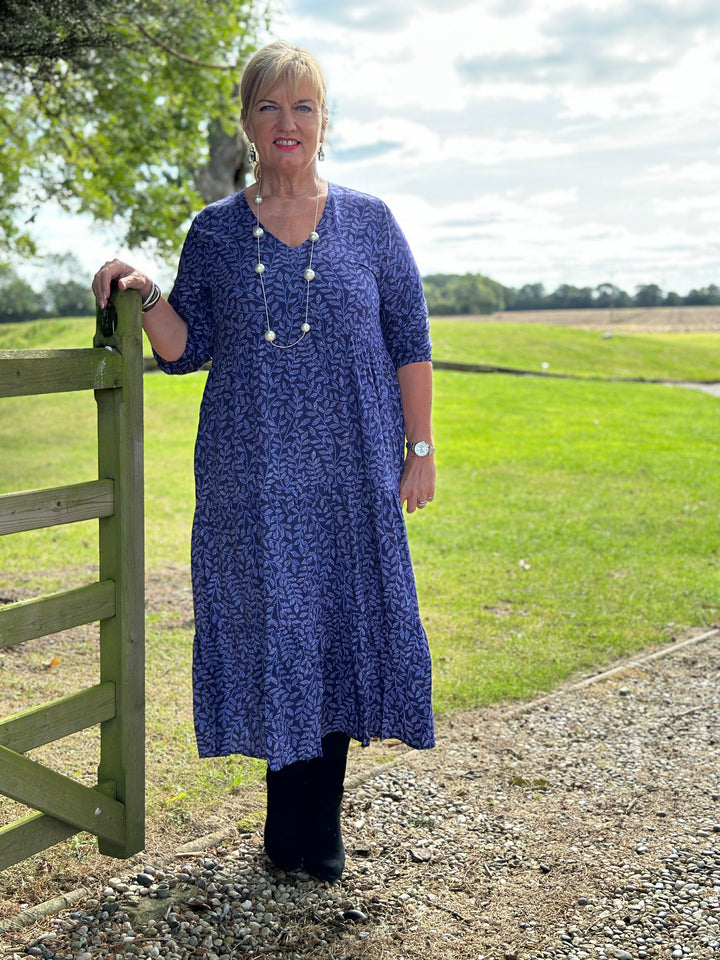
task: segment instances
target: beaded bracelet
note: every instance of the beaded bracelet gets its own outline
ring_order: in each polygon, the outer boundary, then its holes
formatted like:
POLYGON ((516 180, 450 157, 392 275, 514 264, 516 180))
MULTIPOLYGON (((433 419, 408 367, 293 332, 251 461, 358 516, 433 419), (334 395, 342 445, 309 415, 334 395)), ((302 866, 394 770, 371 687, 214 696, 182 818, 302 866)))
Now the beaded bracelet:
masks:
POLYGON ((159 286, 153 282, 151 291, 147 297, 148 298, 143 299, 141 303, 142 313, 147 312, 157 305, 161 297, 161 292, 159 286))

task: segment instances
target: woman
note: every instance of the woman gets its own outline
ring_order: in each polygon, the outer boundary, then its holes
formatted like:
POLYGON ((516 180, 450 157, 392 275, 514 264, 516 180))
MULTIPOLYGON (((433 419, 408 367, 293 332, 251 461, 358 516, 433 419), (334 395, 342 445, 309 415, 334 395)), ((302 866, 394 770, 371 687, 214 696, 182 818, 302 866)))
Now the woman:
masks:
POLYGON ((321 880, 337 880, 345 864, 339 811, 349 739, 398 738, 418 749, 434 745, 428 643, 420 620, 402 510, 422 509, 433 498, 435 483, 431 426, 431 370, 427 315, 420 278, 404 237, 381 201, 321 180, 317 168, 327 124, 325 81, 315 60, 307 52, 278 41, 256 53, 241 80, 242 123, 256 161, 256 183, 198 214, 186 239, 174 288, 167 301, 148 277, 118 260, 104 265, 92 284, 101 306, 108 299, 111 281, 142 292, 145 329, 163 371, 184 374, 212 361, 201 409, 195 459, 197 497, 192 562, 196 630, 193 668, 195 724, 201 757, 238 753, 268 760, 265 849, 276 866, 288 870, 302 867, 321 880))

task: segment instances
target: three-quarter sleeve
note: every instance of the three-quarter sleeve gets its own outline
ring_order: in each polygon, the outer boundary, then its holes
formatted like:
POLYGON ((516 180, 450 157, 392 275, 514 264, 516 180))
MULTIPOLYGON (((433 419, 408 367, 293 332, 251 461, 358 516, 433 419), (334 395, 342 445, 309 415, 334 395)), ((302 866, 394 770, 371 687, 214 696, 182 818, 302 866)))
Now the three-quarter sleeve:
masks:
POLYGON ((211 238, 203 227, 204 215, 200 214, 192 224, 184 243, 173 288, 167 300, 187 325, 188 335, 184 354, 177 361, 166 361, 154 351, 158 365, 165 373, 182 374, 195 371, 212 359, 215 330, 215 320, 209 275, 212 262, 211 238))
POLYGON ((431 344, 429 332, 428 312, 419 271, 405 236, 391 212, 385 205, 381 204, 382 218, 379 231, 380 241, 378 245, 379 267, 380 318, 386 347, 396 369, 407 364, 431 360, 431 344))

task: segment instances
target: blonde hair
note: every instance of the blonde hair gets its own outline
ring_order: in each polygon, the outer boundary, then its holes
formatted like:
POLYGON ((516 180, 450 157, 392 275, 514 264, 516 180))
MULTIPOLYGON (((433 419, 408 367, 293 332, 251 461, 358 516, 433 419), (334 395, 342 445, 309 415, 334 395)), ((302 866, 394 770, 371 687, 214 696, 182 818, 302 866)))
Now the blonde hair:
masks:
MULTIPOLYGON (((328 123, 328 115, 326 84, 322 71, 317 61, 311 53, 302 47, 295 47, 285 41, 275 41, 257 51, 250 60, 244 70, 240 88, 241 110, 241 121, 246 121, 257 102, 262 99, 280 82, 287 82, 292 89, 296 89, 303 83, 307 83, 313 91, 320 105, 323 127, 328 123)), ((255 165, 254 175, 258 180, 260 175, 260 164, 259 159, 255 165)))

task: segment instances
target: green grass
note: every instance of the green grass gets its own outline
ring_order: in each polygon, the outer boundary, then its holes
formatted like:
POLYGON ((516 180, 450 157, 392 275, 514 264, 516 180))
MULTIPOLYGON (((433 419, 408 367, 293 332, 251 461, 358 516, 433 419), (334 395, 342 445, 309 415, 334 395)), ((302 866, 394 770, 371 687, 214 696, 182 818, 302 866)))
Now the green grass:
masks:
POLYGON ((37 349, 65 349, 92 346, 92 341, 95 330, 95 317, 81 317, 30 321, 22 323, 0 324, 0 350, 37 349))
MULTIPOLYGON (((0 350, 41 349, 65 349, 91 347, 96 325, 95 316, 48 319, 18 323, 0 324, 0 350)), ((149 356, 153 354, 146 338, 144 338, 144 355, 149 356)))
MULTIPOLYGON (((202 373, 189 377, 169 377, 159 374, 144 377, 145 438, 146 566, 150 568, 168 563, 189 562, 189 542, 194 496, 192 461, 199 406, 206 376, 202 373)), ((0 421, 0 449, 11 452, 0 468, 0 494, 92 479, 97 476, 96 455, 96 409, 91 392, 3 399, 0 421)), ((44 582, 53 589, 69 569, 76 568, 81 577, 96 560, 96 523, 90 522, 24 533, 0 539, 0 580, 17 585, 39 583, 38 555, 51 558, 39 568, 58 567, 58 575, 44 582)))
POLYGON ((439 361, 476 363, 541 372, 589 376, 654 379, 720 380, 720 333, 628 333, 614 331, 608 339, 600 332, 559 326, 492 321, 479 322, 434 318, 431 324, 435 359, 439 361))
POLYGON ((431 513, 410 517, 410 532, 424 617, 433 645, 436 669, 436 703, 441 710, 530 695, 548 689, 577 671, 588 671, 614 658, 656 644, 689 628, 713 624, 720 608, 720 484, 713 460, 720 420, 720 402, 694 391, 647 385, 561 381, 444 372, 437 375, 438 492, 431 513))
MULTIPOLYGON (((720 604, 720 483, 716 467, 720 401, 699 392, 630 383, 560 380, 438 371, 436 375, 436 429, 439 482, 435 504, 408 521, 423 616, 432 645, 435 668, 435 701, 439 712, 534 695, 573 675, 717 621, 720 604)), ((432 324, 437 356, 537 369, 540 360, 584 374, 707 377, 720 340, 709 335, 616 335, 609 342, 585 331, 524 325, 442 321, 432 324)), ((174 816, 258 776, 259 765, 225 761, 187 762, 193 748, 189 677, 192 631, 154 589, 155 611, 148 615, 149 805, 174 816)), ((145 376, 146 481, 146 563, 149 572, 187 565, 194 500, 192 458, 198 410, 206 375, 170 378, 158 374, 145 376)), ((91 394, 2 400, 0 493, 92 478, 95 474, 95 409, 91 394)), ((84 583, 96 568, 96 524, 89 523, 0 538, 0 595, 55 589, 73 579, 84 583)), ((86 319, 57 329, 57 337, 81 346, 92 335, 86 319)), ((28 346, 55 346, 52 323, 35 331, 28 346)), ((23 680, 27 691, 42 672, 35 666, 23 680)), ((0 348, 20 346, 0 339, 0 348)))
MULTIPOLYGON (((431 324, 435 360, 440 361, 478 363, 541 372, 547 363, 547 372, 583 376, 659 379, 715 380, 720 378, 720 333, 628 333, 616 328, 608 339, 600 332, 549 324, 486 320, 471 321, 448 318, 433 318, 431 324)), ((66 318, 17 324, 0 324, 0 349, 45 349, 90 346, 94 330, 94 318, 66 318)), ((145 339, 145 356, 151 355, 149 344, 145 339)))

